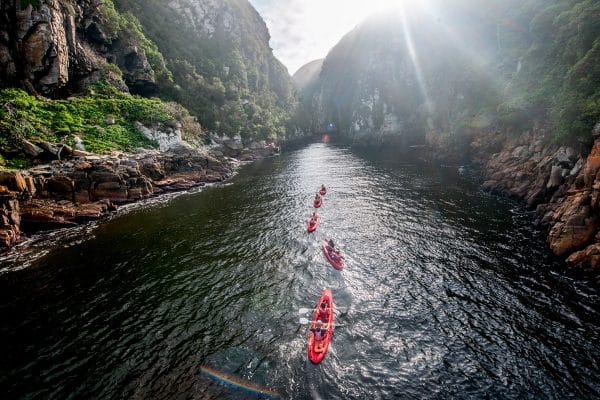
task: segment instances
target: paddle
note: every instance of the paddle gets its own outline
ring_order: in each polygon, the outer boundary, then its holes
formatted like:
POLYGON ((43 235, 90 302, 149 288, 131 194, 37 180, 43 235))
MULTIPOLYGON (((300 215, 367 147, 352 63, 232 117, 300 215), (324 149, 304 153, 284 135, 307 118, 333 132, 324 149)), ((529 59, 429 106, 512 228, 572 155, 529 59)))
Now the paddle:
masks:
MULTIPOLYGON (((311 312, 312 312, 316 309, 300 308, 299 310, 299 314, 305 314, 311 312)), ((331 310, 332 309, 328 307, 327 310, 331 310)), ((338 307, 338 311, 342 311, 339 309, 338 307)))
MULTIPOLYGON (((312 321, 311 321, 306 318, 300 318, 299 321, 299 323, 303 325, 307 325, 312 323, 312 321)), ((338 324, 334 322, 333 324, 335 328, 336 327, 345 326, 345 324, 338 324)))

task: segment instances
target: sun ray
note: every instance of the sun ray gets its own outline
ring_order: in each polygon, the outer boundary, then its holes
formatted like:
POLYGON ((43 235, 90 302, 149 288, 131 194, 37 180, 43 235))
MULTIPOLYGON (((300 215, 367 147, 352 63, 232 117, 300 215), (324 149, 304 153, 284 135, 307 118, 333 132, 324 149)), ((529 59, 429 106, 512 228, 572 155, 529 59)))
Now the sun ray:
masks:
POLYGON ((412 36, 409 19, 408 19, 405 7, 401 5, 404 3, 400 2, 400 6, 399 10, 401 19, 404 38, 415 73, 418 85, 425 102, 426 106, 430 112, 431 103, 427 88, 425 79, 422 70, 420 66, 418 54, 413 41, 412 36))

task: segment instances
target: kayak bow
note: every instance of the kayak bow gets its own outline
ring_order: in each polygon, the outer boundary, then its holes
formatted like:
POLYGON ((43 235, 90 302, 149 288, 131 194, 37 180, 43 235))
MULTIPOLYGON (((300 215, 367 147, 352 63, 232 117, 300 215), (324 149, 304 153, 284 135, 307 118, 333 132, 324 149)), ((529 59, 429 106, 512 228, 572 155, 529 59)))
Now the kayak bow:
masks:
POLYGON ((314 201, 313 204, 315 208, 317 208, 321 207, 321 206, 323 202, 322 197, 319 197, 319 199, 314 201))
POLYGON ((308 226, 308 232, 314 232, 318 227, 320 223, 320 216, 317 216, 315 220, 312 219, 312 217, 309 221, 308 226))

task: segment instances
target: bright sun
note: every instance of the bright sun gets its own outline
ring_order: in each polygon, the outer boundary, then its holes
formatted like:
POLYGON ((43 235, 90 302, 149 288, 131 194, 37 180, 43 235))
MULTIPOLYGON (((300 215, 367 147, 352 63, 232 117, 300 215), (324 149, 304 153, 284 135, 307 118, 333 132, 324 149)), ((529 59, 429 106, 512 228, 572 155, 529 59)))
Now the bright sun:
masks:
POLYGON ((393 9, 398 9, 407 2, 403 0, 370 0, 372 1, 367 1, 357 2, 365 6, 367 10, 371 10, 371 12, 378 12, 385 11, 393 9))

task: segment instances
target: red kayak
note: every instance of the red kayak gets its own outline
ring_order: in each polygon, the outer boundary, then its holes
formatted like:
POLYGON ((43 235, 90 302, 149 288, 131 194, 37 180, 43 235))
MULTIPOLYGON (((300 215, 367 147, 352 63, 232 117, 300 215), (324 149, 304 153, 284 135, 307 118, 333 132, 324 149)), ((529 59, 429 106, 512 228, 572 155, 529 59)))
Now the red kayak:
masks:
POLYGON ((311 217, 308 224, 308 232, 313 232, 318 228, 320 221, 320 217, 318 214, 317 217, 314 219, 311 217))
POLYGON ((319 192, 320 195, 322 196, 326 195, 327 191, 327 189, 323 187, 322 187, 319 192))
POLYGON ((323 202, 322 197, 319 196, 318 200, 315 200, 313 203, 314 207, 317 208, 321 207, 321 206, 323 202))
POLYGON ((323 251, 326 257, 333 267, 338 270, 342 270, 344 266, 343 259, 339 251, 332 249, 329 245, 327 240, 325 240, 322 245, 323 251))
POLYGON ((313 364, 319 364, 325 356, 327 352, 333 331, 333 326, 334 308, 331 290, 327 289, 323 291, 314 313, 311 325, 311 328, 315 328, 317 319, 319 314, 319 306, 323 301, 327 302, 328 313, 326 322, 322 322, 322 328, 327 330, 324 338, 317 342, 314 337, 315 333, 309 330, 310 336, 308 346, 308 357, 313 364))

